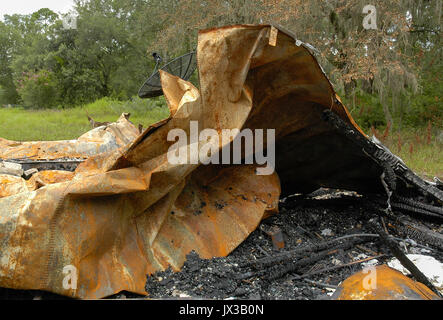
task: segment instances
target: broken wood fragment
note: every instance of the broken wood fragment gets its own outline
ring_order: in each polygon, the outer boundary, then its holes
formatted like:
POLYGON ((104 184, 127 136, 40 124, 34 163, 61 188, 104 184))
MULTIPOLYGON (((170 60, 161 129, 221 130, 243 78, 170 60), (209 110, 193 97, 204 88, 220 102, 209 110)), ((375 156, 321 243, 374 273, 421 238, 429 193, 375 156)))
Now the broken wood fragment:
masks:
POLYGON ((363 263, 371 260, 378 259, 387 256, 383 254, 379 255, 373 256, 344 264, 339 265, 325 268, 311 272, 306 273, 301 275, 296 275, 291 277, 291 280, 297 280, 301 279, 315 275, 327 272, 332 271, 346 267, 348 267, 354 265, 363 263))
MULTIPOLYGON (((362 237, 366 237, 368 241, 364 240, 361 243, 369 241, 370 238, 377 238, 379 235, 371 234, 357 234, 355 235, 350 235, 326 241, 309 245, 303 246, 299 248, 265 257, 254 261, 243 264, 242 266, 253 265, 261 267, 266 267, 275 265, 277 263, 281 263, 287 261, 293 260, 297 258, 305 255, 309 253, 316 252, 323 250, 329 250, 340 248, 345 240, 355 238, 362 237)), ((352 242, 354 240, 348 240, 348 242, 352 242)))
POLYGON ((338 245, 326 250, 321 251, 318 253, 312 253, 307 257, 292 261, 282 265, 277 265, 270 268, 267 273, 267 279, 274 280, 280 278, 286 274, 292 272, 294 272, 306 266, 314 263, 321 260, 327 256, 336 253, 338 249, 346 250, 356 245, 356 244, 365 242, 365 239, 356 239, 338 245))
POLYGON ((395 226, 396 231, 402 234, 406 237, 413 239, 416 241, 428 244, 442 251, 443 251, 443 235, 439 233, 433 231, 429 229, 424 226, 417 225, 416 223, 411 222, 404 219, 397 219, 395 226))
POLYGON ((442 216, 443 218, 443 207, 439 206, 441 207, 431 205, 408 198, 397 195, 396 200, 400 202, 409 206, 414 207, 428 211, 442 216))

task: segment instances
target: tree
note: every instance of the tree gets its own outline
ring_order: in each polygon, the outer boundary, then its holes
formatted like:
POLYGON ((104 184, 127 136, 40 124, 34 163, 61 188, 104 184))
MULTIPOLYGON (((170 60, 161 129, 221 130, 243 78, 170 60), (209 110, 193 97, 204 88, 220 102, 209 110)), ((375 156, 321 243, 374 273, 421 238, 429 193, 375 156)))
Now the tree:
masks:
MULTIPOLYGON (((377 28, 368 30, 363 27, 363 21, 367 15, 362 9, 368 4, 366 0, 253 0, 76 0, 77 30, 64 30, 60 17, 49 9, 42 9, 30 15, 17 15, 5 16, 4 22, 0 22, 0 82, 3 100, 15 103, 19 96, 15 86, 25 73, 50 72, 57 86, 59 104, 66 106, 80 104, 105 96, 111 96, 126 99, 136 94, 141 84, 154 66, 151 52, 159 52, 165 61, 196 48, 198 30, 218 26, 249 23, 257 24, 264 23, 278 24, 295 33, 297 38, 314 46, 321 63, 335 87, 344 92, 344 97, 351 110, 359 110, 359 100, 364 98, 380 109, 376 121, 380 123, 379 113, 385 116, 382 122, 401 125, 402 119, 418 118, 425 113, 417 93, 421 92, 428 96, 440 96, 438 88, 442 87, 441 80, 433 80, 436 86, 430 86, 427 82, 440 72, 442 63, 441 32, 442 0, 375 0, 377 28)), ((439 99, 435 105, 437 111, 443 112, 442 103, 439 99)), ((423 104, 435 106, 429 100, 423 99, 423 104)))
POLYGON ((15 87, 13 79, 13 72, 11 68, 11 62, 15 49, 14 49, 16 40, 19 36, 10 28, 11 27, 0 21, 0 85, 2 88, 0 95, 0 104, 12 103, 13 104, 18 101, 18 94, 15 87))
POLYGON ((368 3, 364 0, 347 1, 343 0, 313 1, 294 0, 214 1, 184 0, 178 2, 170 1, 171 5, 158 14, 167 22, 165 31, 158 34, 159 43, 165 47, 175 43, 182 43, 192 34, 194 43, 197 29, 239 23, 268 23, 279 24, 295 33, 299 39, 312 45, 320 52, 319 58, 336 87, 343 89, 347 98, 355 97, 356 91, 361 90, 378 94, 387 122, 393 123, 393 113, 402 113, 406 111, 407 101, 401 97, 417 92, 423 65, 416 65, 417 54, 426 52, 426 57, 432 55, 441 62, 440 40, 442 4, 442 0, 400 0, 386 1, 382 0, 372 1, 377 10, 377 29, 365 30, 362 23, 365 16, 363 9, 368 3), (431 55, 431 47, 439 52, 431 55))

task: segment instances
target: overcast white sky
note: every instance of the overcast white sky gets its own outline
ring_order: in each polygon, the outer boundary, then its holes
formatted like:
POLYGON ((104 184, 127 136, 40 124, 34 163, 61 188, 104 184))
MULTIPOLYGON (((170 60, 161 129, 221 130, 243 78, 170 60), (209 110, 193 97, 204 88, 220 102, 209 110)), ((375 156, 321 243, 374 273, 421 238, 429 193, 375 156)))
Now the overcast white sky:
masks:
POLYGON ((48 8, 55 12, 60 13, 60 12, 65 13, 71 10, 75 1, 71 0, 0 0, 0 19, 2 19, 4 14, 15 14, 13 13, 22 14, 28 14, 36 11, 41 8, 48 8))

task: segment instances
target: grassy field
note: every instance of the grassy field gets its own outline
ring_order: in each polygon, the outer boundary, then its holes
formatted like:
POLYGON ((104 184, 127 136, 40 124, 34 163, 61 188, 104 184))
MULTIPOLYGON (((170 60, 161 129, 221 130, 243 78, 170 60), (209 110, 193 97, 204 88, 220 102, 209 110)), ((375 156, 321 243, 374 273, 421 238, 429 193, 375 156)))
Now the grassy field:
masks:
POLYGON ((75 139, 92 128, 87 118, 87 112, 95 121, 104 122, 111 122, 116 121, 123 112, 127 112, 131 113, 130 121, 134 123, 137 127, 140 122, 145 127, 167 117, 169 113, 163 98, 146 100, 138 99, 126 102, 115 101, 107 98, 103 98, 85 106, 61 110, 57 109, 39 110, 27 110, 20 108, 0 108, 0 137, 11 140, 18 141, 35 141, 54 140, 75 139))
MULTIPOLYGON (((402 130, 401 132, 390 133, 386 134, 386 130, 381 131, 377 136, 392 152, 398 156, 412 169, 421 175, 431 180, 435 175, 436 176, 443 180, 443 141, 439 141, 437 137, 443 131, 435 129, 431 130, 427 128, 417 128, 415 129, 402 130)), ((372 135, 371 130, 367 130, 366 133, 372 135)))
MULTIPOLYGON (((143 100, 137 98, 132 101, 124 102, 115 101, 107 98, 103 98, 93 103, 80 107, 63 110, 27 110, 19 108, 0 108, 0 137, 17 141, 29 141, 75 139, 92 128, 86 116, 86 111, 95 121, 116 121, 123 111, 132 113, 130 119, 137 127, 140 122, 145 127, 167 117, 169 113, 167 109, 163 98, 143 100)), ((407 165, 418 173, 429 178, 437 176, 443 179, 443 142, 437 140, 436 136, 441 131, 433 129, 432 132, 426 128, 404 130, 400 132, 391 133, 382 128, 374 134, 397 155, 402 158, 407 165)), ((365 130, 367 134, 372 135, 371 130, 365 130)))
POLYGON ((431 180, 436 176, 441 180, 443 180, 443 143, 432 143, 429 145, 420 145, 414 144, 411 153, 410 144, 403 147, 400 152, 394 142, 394 145, 390 148, 392 152, 400 157, 410 168, 414 170, 421 175, 431 180))

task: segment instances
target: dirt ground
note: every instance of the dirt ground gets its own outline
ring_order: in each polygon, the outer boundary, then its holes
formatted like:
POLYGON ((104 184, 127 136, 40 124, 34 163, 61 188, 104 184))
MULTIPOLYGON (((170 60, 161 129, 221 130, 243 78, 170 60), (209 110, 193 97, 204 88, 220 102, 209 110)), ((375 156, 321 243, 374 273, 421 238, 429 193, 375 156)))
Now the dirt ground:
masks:
MULTIPOLYGON (((174 273, 170 269, 147 277, 146 290, 149 294, 144 297, 125 292, 109 297, 109 299, 195 299, 308 300, 316 300, 329 299, 337 286, 350 275, 362 269, 367 263, 360 263, 312 275, 299 279, 298 276, 383 254, 387 255, 369 262, 381 264, 391 259, 389 251, 376 237, 349 237, 324 250, 317 249, 303 252, 279 262, 278 258, 281 253, 303 248, 341 237, 354 234, 374 234, 373 221, 379 221, 379 212, 374 207, 374 199, 349 192, 326 189, 321 189, 306 197, 295 195, 281 200, 279 213, 263 221, 257 229, 227 257, 207 260, 201 259, 194 253, 190 254, 181 272, 174 273), (280 230, 284 240, 284 249, 275 248, 268 229, 280 230), (354 241, 365 241, 358 244, 354 241)), ((430 255, 443 263, 443 250, 415 239, 411 241, 399 242, 406 252, 430 255)), ((0 289, 0 299, 65 299, 64 297, 40 291, 29 291, 4 289, 0 289)), ((427 220, 424 225, 443 235, 443 225, 427 220)))

